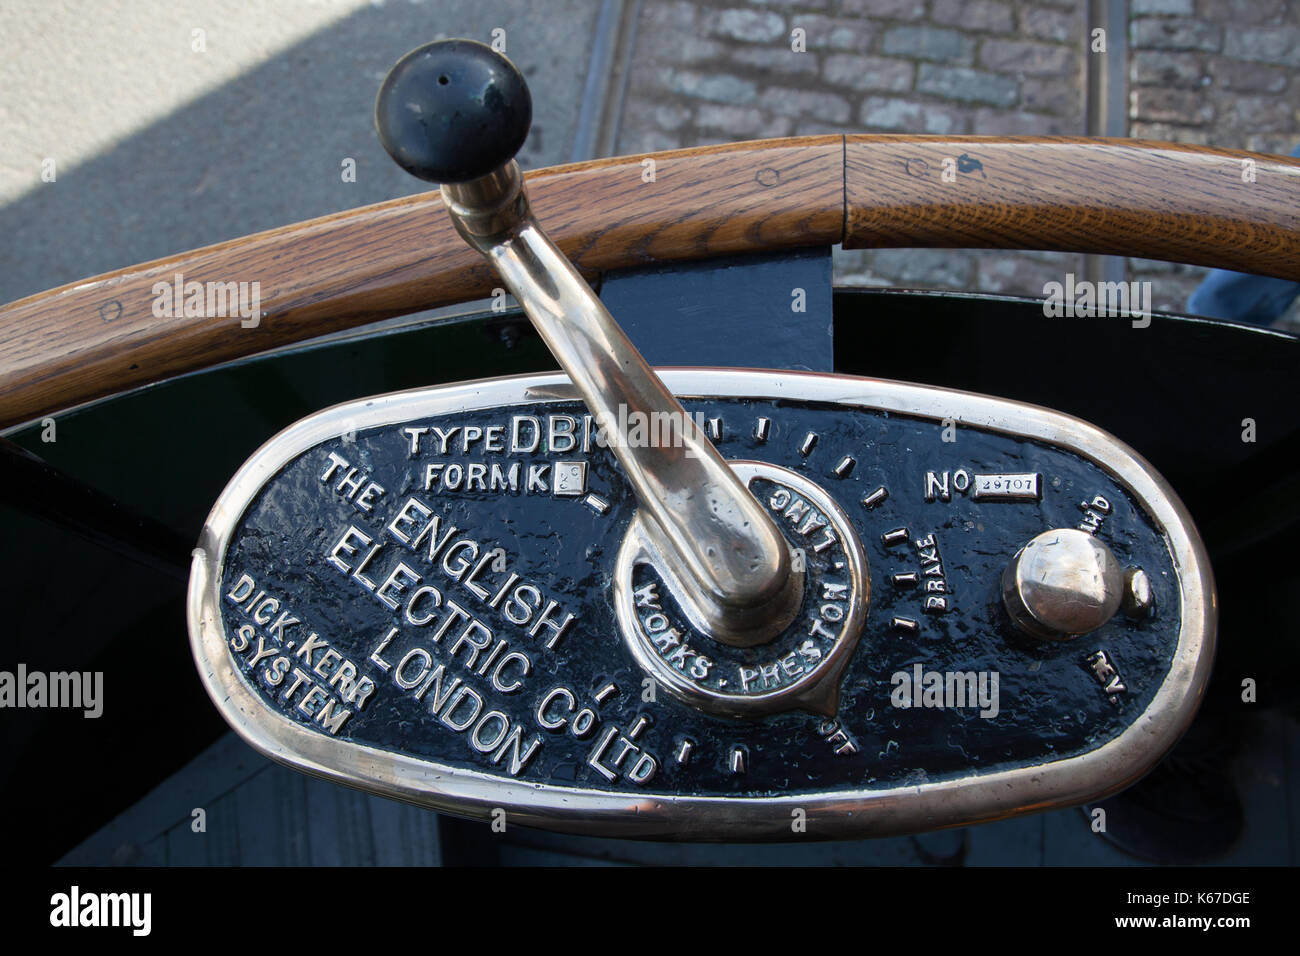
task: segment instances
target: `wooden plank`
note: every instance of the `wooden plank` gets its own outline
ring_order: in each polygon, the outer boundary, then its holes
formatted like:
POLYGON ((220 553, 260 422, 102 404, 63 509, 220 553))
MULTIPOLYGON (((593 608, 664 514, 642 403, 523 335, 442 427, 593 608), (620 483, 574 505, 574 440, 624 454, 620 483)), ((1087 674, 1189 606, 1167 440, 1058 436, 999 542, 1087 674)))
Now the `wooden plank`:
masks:
POLYGON ((266 759, 230 732, 59 861, 64 865, 374 865, 437 866, 442 862, 438 814, 300 774, 266 759), (207 810, 206 832, 193 832, 191 811, 197 806, 207 810))
POLYGON ((236 804, 235 818, 238 822, 240 859, 243 866, 307 866, 312 864, 312 849, 308 829, 308 789, 313 781, 305 775, 271 766, 241 784, 233 794, 236 804))
POLYGON ((438 814, 433 811, 376 797, 370 797, 370 818, 374 851, 374 864, 382 866, 436 866, 442 863, 441 839, 438 814))
POLYGON ((193 820, 184 820, 174 825, 165 832, 166 866, 240 866, 240 828, 237 813, 238 804, 234 795, 229 793, 208 803, 204 808, 206 812, 205 829, 199 833, 194 830, 193 820))
POLYGON ((1121 139, 880 136, 846 136, 846 248, 887 247, 943 247, 1051 250, 1155 258, 1300 280, 1300 160, 1228 150, 1121 139), (945 162, 953 180, 945 182, 945 162))
POLYGON ((306 829, 313 866, 374 865, 376 857, 367 796, 355 790, 310 778, 306 792, 307 806, 295 825, 306 829))
POLYGON ((202 807, 209 810, 209 825, 213 823, 213 808, 228 793, 272 766, 232 732, 220 738, 183 768, 59 860, 64 865, 146 864, 159 866, 166 861, 166 833, 173 828, 189 827, 193 808, 202 807))

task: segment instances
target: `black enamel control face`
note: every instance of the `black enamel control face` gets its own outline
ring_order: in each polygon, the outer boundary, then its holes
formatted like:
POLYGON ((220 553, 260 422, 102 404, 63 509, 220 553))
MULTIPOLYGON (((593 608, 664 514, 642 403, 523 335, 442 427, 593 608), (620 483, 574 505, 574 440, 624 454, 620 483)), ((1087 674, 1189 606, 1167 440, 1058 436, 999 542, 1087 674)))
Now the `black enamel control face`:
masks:
MULTIPOLYGON (((783 631, 758 642, 717 641, 638 507, 617 460, 562 375, 499 379, 376 397, 323 411, 288 428, 255 453, 217 501, 195 554, 189 601, 190 636, 201 678, 224 717, 261 752, 318 775, 454 813, 574 831, 650 838, 740 840, 876 835, 971 822, 1090 800, 1132 783, 1171 747, 1193 716, 1211 667, 1215 618, 1212 580, 1197 533, 1169 488, 1123 445, 1085 423, 1028 405, 899 383, 814 374, 704 369, 666 371, 663 378, 786 538, 802 596, 783 631), (1069 641, 1033 636, 1024 610, 1062 622, 1099 593, 1102 625, 1069 641), (1004 605, 1004 573, 1014 559, 1020 598, 1014 622, 1004 605), (1098 578, 1085 559, 1052 564, 1056 547, 1063 553, 1102 556, 1098 578), (1114 614, 1120 574, 1128 597, 1114 614)), ((628 441, 660 442, 673 431, 628 421, 628 441)))
MULTIPOLYGON (((956 421, 804 400, 727 397, 683 400, 726 458, 773 463, 815 483, 844 511, 860 542, 871 589, 864 627, 838 682, 839 706, 832 714, 793 710, 747 719, 710 714, 667 692, 632 654, 613 609, 614 563, 637 507, 612 453, 600 446, 581 402, 533 401, 416 417, 323 440, 283 462, 237 518, 213 583, 219 598, 220 642, 231 671, 265 713, 244 719, 287 721, 309 736, 406 756, 436 769, 430 780, 475 771, 526 790, 535 784, 628 796, 844 797, 1049 763, 1087 753, 1118 737, 1150 706, 1178 653, 1182 612, 1178 570, 1162 530, 1127 488, 1082 453, 956 421), (1019 548, 1050 528, 1083 528, 1108 544, 1122 568, 1142 568, 1152 584, 1155 614, 1137 621, 1120 613, 1095 633, 1054 644, 1015 629, 1001 603, 1000 576, 1019 548)), ((680 634, 662 638, 663 658, 686 673, 709 661, 711 679, 777 686, 811 665, 817 638, 778 641, 782 650, 715 648, 680 634)), ((827 561, 803 512, 771 482, 756 481, 752 488, 807 564, 827 561)), ((793 627, 809 629, 826 595, 813 590, 793 627)), ((684 616, 671 594, 659 587, 654 596, 667 620, 684 616)), ((337 770, 366 781, 362 762, 337 770)), ((636 586, 655 577, 642 567, 636 586)))

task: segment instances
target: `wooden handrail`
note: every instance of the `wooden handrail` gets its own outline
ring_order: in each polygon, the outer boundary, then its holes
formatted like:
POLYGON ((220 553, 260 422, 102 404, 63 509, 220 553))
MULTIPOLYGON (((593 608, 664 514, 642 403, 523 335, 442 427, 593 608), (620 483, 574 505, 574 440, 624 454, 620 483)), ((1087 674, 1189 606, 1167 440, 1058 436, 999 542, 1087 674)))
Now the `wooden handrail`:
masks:
POLYGON ((941 247, 1035 249, 1148 257, 1300 280, 1300 160, 1242 152, 1124 139, 874 136, 846 137, 846 247, 941 247), (945 181, 945 160, 951 172, 945 181))
MULTIPOLYGON (((528 174, 528 189, 541 224, 585 274, 652 263, 842 242, 847 246, 928 246, 1042 249, 1146 256, 1300 279, 1300 160, 1139 141, 988 137, 824 136, 735 144, 562 166, 528 174), (1242 160, 1254 162, 1249 183, 1242 160), (945 159, 956 172, 945 180, 945 159)), ((402 314, 486 296, 497 283, 485 263, 456 236, 435 192, 319 218, 129 268, 38 294, 0 307, 0 426, 14 424, 110 394, 304 339, 402 314), (263 315, 255 328, 244 328, 240 317, 156 317, 154 283, 172 283, 179 272, 186 282, 258 282, 263 315)))
MULTIPOLYGON (((427 193, 340 213, 222 243, 37 294, 0 308, 0 425, 16 423, 109 394, 337 330, 411 312, 487 296, 500 281, 454 231, 437 193, 427 193), (259 282, 263 318, 255 328, 243 328, 240 318, 157 318, 153 312, 155 282, 172 283, 179 272, 186 282, 259 282)), ((843 232, 843 138, 831 137, 763 142, 654 155, 651 169, 636 156, 540 170, 527 177, 535 212, 551 236, 585 274, 653 262, 838 242, 843 232)))

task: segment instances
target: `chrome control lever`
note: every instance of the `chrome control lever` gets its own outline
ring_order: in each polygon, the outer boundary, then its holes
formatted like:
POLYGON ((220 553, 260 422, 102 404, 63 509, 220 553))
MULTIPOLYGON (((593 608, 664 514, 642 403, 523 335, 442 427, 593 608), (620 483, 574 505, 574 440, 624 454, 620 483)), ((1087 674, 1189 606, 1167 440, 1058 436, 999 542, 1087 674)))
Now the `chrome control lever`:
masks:
POLYGON ((581 276, 533 218, 515 154, 524 141, 531 121, 531 99, 523 79, 513 64, 487 46, 468 40, 445 40, 423 46, 402 57, 383 82, 376 105, 376 123, 382 143, 393 159, 413 176, 442 185, 442 198, 460 235, 491 262, 581 394, 624 469, 660 551, 677 565, 675 576, 711 638, 738 648, 765 643, 791 623, 803 598, 802 573, 793 570, 788 543, 769 516, 648 364, 581 276), (637 421, 668 425, 671 440, 654 448, 629 441, 628 423, 637 421))

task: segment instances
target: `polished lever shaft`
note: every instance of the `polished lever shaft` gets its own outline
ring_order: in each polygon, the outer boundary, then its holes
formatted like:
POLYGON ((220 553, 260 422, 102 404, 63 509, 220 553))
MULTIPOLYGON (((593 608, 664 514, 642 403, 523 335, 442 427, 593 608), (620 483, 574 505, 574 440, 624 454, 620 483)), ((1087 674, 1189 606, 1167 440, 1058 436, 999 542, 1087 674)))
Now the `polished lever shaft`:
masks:
POLYGON ((442 184, 442 196, 458 232, 493 264, 580 393, 619 459, 663 552, 678 564, 706 630, 723 643, 746 646, 769 640, 792 620, 802 597, 801 575, 792 572, 789 549, 781 532, 647 363, 577 271, 534 221, 515 156, 531 122, 531 101, 521 76, 509 61, 482 44, 457 40, 430 44, 407 55, 392 69, 380 92, 375 115, 382 142, 399 165, 420 178, 442 184), (635 446, 628 441, 627 422, 669 423, 672 441, 654 447, 635 446))

